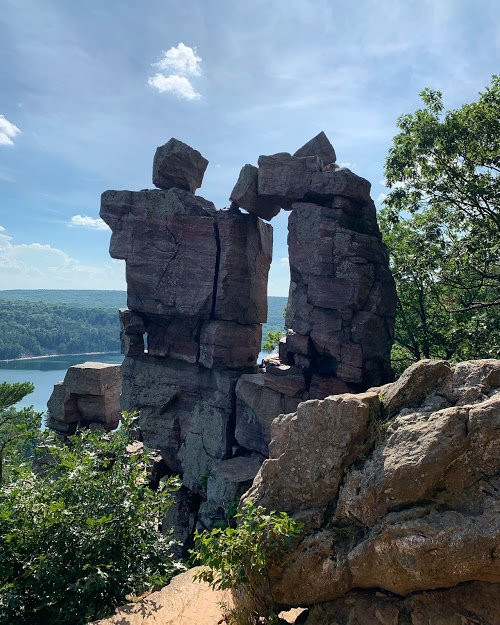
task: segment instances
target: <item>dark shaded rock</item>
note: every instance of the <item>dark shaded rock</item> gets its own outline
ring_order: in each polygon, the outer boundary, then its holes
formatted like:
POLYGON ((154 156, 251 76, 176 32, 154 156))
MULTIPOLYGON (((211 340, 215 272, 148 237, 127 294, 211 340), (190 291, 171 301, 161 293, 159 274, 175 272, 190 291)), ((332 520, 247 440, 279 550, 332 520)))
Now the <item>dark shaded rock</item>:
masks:
POLYGON ((222 368, 244 368, 256 365, 257 358, 260 351, 262 338, 262 328, 261 324, 247 325, 241 325, 235 322, 225 321, 211 321, 205 323, 202 328, 200 338, 200 364, 209 368, 217 367, 222 368))
POLYGON ((191 363, 196 363, 198 359, 199 347, 199 338, 201 322, 195 318, 167 318, 159 316, 149 316, 147 322, 147 346, 148 354, 152 356, 162 356, 182 360, 191 363))
POLYGON ((236 512, 240 497, 250 486, 262 463, 263 458, 255 454, 247 457, 236 457, 221 461, 214 467, 207 480, 207 493, 206 500, 201 504, 199 513, 198 522, 200 529, 209 529, 218 521, 227 522, 236 512))
POLYGON ((342 168, 328 171, 320 171, 312 173, 307 194, 303 195, 301 199, 305 198, 316 201, 321 204, 322 202, 332 201, 335 196, 343 196, 362 203, 370 201, 370 192, 371 184, 365 179, 355 174, 346 168, 342 168))
POLYGON ((302 396, 306 390, 306 382, 303 371, 298 367, 286 365, 281 363, 278 358, 271 357, 266 364, 266 371, 264 375, 264 382, 267 387, 285 395, 291 397, 299 397, 306 398, 302 396))
POLYGON ((263 222, 254 215, 247 215, 229 210, 217 213, 217 221, 220 260, 217 277, 216 296, 214 315, 216 319, 231 321, 235 321, 241 324, 253 324, 262 323, 267 320, 267 279, 272 256, 272 226, 263 222))
POLYGON ((311 187, 311 181, 313 173, 320 173, 321 167, 321 160, 315 156, 300 158, 292 156, 288 153, 279 153, 271 156, 260 156, 258 160, 259 169, 258 174, 258 196, 264 196, 279 203, 282 208, 288 209, 293 201, 299 201, 305 198, 311 187))
POLYGON ((230 196, 230 201, 239 207, 244 209, 250 213, 267 220, 270 220, 280 212, 280 206, 271 199, 258 195, 257 185, 258 183, 258 168, 252 165, 246 163, 242 168, 235 186, 230 196))
POLYGON ((157 187, 165 190, 174 187, 188 191, 192 193, 201 186, 204 174, 208 164, 208 160, 203 157, 200 152, 192 148, 186 144, 172 137, 167 143, 157 148, 154 158, 153 167, 153 184, 157 187))
POLYGON ((336 154, 334 149, 324 131, 322 131, 314 137, 294 153, 294 157, 300 157, 315 156, 319 157, 324 165, 335 163, 336 159, 336 154))
POLYGON ((412 625, 497 625, 497 617, 500 612, 500 584, 470 582, 453 588, 441 589, 417 593, 406 598, 400 598, 389 593, 360 590, 351 592, 335 601, 323 603, 312 608, 306 621, 306 625, 380 625, 397 625, 405 622, 412 625))
POLYGON ((264 380, 264 374, 245 374, 240 377, 236 386, 236 420, 235 437, 238 443, 248 449, 256 451, 267 457, 269 443, 271 438, 271 424, 274 418, 286 411, 283 394, 266 386, 264 380))

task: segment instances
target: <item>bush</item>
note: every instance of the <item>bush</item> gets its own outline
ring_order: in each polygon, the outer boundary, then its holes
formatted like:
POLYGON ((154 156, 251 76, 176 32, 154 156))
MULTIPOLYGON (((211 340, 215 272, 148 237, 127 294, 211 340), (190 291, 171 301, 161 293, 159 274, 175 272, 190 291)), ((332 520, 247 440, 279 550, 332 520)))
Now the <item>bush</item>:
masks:
POLYGON ((238 521, 237 527, 218 528, 201 533, 195 532, 195 548, 192 553, 197 561, 207 567, 197 574, 198 578, 209 583, 213 589, 237 589, 241 586, 265 577, 270 566, 281 558, 295 543, 302 531, 302 525, 296 522, 284 512, 267 512, 263 507, 247 502, 235 517, 238 521))
POLYGON ((170 538, 157 530, 177 484, 170 479, 156 493, 148 487, 148 455, 131 445, 131 438, 126 426, 115 433, 81 432, 66 445, 48 437, 40 448, 37 466, 20 466, 15 480, 0 489, 0 622, 21 625, 78 625, 109 615, 117 605, 127 602, 127 595, 140 593, 156 585, 164 585, 183 566, 172 559, 170 538))

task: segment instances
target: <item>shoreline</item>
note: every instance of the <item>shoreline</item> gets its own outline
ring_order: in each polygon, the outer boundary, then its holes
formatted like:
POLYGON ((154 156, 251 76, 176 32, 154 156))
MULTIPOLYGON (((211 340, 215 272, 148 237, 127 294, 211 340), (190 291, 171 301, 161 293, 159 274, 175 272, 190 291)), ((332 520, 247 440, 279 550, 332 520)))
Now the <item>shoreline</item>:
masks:
POLYGON ((92 356, 108 354, 119 354, 122 352, 116 351, 105 351, 101 352, 93 352, 75 353, 55 354, 51 354, 36 356, 28 356, 16 358, 8 359, 0 359, 0 363, 9 363, 27 361, 61 357, 76 356, 92 356))

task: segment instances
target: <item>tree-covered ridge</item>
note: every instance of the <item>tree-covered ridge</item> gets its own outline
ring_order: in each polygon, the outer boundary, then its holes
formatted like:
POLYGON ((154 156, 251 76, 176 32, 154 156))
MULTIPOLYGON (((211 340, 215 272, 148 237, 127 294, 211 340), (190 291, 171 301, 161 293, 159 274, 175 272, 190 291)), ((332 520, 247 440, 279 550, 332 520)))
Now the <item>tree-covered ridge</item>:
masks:
POLYGON ((86 308, 75 306, 4 300, 0 299, 0 359, 6 359, 53 354, 65 354, 91 352, 111 352, 120 350, 118 313, 116 309, 86 308))

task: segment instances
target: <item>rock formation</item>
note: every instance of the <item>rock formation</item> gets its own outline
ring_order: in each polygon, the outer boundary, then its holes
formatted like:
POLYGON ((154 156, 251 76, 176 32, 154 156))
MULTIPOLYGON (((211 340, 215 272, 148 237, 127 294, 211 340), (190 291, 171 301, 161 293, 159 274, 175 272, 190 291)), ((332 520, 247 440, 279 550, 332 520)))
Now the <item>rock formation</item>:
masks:
POLYGON ((285 153, 259 157, 257 166, 245 165, 232 192, 230 209, 221 210, 193 192, 200 186, 207 163, 200 153, 174 138, 156 150, 152 180, 159 189, 138 191, 105 191, 102 196, 100 216, 112 229, 110 255, 126 262, 128 308, 120 311, 123 364, 123 408, 139 411, 139 424, 144 443, 159 450, 170 471, 182 475, 183 487, 171 515, 178 535, 187 540, 193 526, 210 527, 240 497, 267 455, 271 422, 280 414, 294 412, 301 401, 348 390, 356 391, 391 380, 389 353, 392 342, 395 295, 386 252, 378 230, 369 182, 335 165, 335 151, 323 132, 292 155, 285 153), (271 219, 282 208, 292 211, 289 222, 289 246, 292 278, 287 318, 288 332, 278 354, 257 369, 263 322, 267 321, 267 277, 272 255, 272 228, 260 218, 271 219))
POLYGON ((94 427, 101 427, 108 430, 116 428, 121 417, 120 397, 121 387, 121 375, 120 366, 96 362, 88 362, 73 366, 67 370, 64 381, 54 385, 54 389, 48 402, 48 415, 47 426, 62 435, 73 434, 77 428, 94 427))
POLYGON ((448 362, 424 360, 410 366, 398 381, 357 394, 343 394, 299 404, 297 411, 274 420, 269 454, 246 497, 270 509, 283 510, 304 523, 304 534, 280 565, 269 571, 270 595, 277 606, 314 606, 306 623, 313 625, 432 624, 461 625, 465 623, 496 624, 500 613, 500 360, 469 361, 452 366, 448 362))
POLYGON ((236 440, 241 445, 267 455, 271 422, 277 414, 293 412, 301 401, 346 392, 358 392, 376 384, 382 384, 392 379, 390 360, 396 303, 394 282, 389 269, 387 252, 378 229, 375 206, 370 197, 370 182, 335 164, 335 151, 324 133, 320 133, 292 155, 285 153, 258 157, 258 167, 245 164, 230 198, 233 204, 269 220, 281 207, 290 211, 288 242, 291 279, 286 318, 287 332, 279 347, 279 354, 268 359, 261 374, 241 376, 237 386, 236 440))

